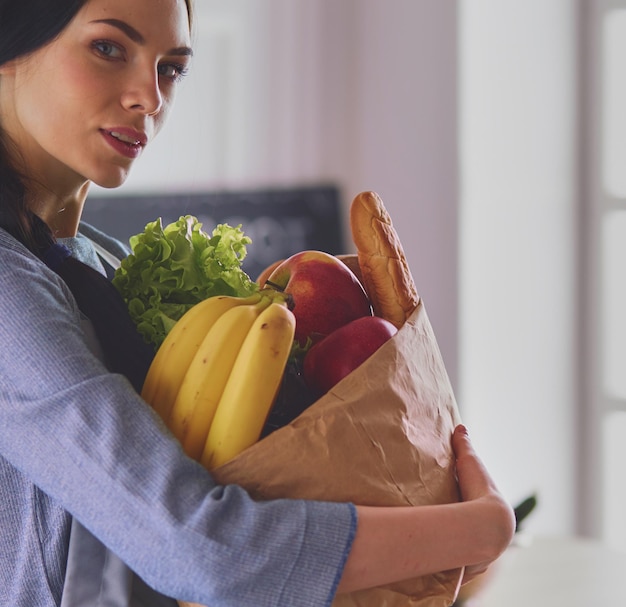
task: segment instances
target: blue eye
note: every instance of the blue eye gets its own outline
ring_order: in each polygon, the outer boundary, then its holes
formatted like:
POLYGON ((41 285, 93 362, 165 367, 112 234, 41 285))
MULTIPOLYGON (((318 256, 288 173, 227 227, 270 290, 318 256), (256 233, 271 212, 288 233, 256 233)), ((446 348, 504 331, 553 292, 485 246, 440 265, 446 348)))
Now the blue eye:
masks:
POLYGON ((182 79, 187 73, 188 69, 185 65, 174 63, 166 63, 168 64, 163 64, 158 67, 158 71, 160 75, 175 81, 182 79))
POLYGON ((97 40, 92 43, 92 47, 102 56, 110 59, 117 59, 123 57, 123 50, 117 45, 109 41, 105 40, 97 40))

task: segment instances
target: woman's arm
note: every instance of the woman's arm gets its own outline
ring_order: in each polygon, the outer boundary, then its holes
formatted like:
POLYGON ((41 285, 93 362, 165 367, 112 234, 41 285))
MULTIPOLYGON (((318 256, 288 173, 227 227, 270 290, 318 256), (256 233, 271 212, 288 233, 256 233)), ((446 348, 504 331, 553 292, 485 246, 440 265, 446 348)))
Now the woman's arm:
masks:
POLYGON ((456 457, 457 473, 463 501, 455 504, 411 507, 382 508, 357 506, 358 524, 355 539, 338 588, 338 592, 347 592, 465 566, 469 577, 483 570, 505 550, 513 536, 515 525, 512 509, 499 493, 493 481, 473 449, 466 430, 463 426, 458 426, 453 434, 452 443, 456 457))

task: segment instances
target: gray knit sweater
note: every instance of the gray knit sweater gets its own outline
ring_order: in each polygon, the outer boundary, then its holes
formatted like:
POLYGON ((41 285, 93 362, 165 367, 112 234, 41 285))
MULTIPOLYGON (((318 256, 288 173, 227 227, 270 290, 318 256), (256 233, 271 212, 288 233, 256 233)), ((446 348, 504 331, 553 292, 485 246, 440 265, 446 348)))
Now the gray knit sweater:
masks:
MULTIPOLYGON (((107 372, 91 343, 86 323, 64 283, 10 235, 0 229, 0 607, 59 607, 63 594, 70 530, 73 517, 159 593, 216 607, 308 607, 329 605, 353 538, 357 518, 353 505, 289 500, 256 503, 237 486, 217 486, 203 467, 188 459, 148 405, 141 400, 124 377, 107 372)), ((78 257, 102 270, 88 240, 79 237, 66 242, 78 257)), ((113 246, 104 236, 100 242, 113 246)))

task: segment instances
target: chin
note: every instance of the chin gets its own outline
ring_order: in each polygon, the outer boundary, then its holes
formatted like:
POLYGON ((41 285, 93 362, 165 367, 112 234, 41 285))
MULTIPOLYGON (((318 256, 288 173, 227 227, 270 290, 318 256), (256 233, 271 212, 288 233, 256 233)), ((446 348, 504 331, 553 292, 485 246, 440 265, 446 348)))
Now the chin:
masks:
POLYGON ((123 185, 126 181, 129 175, 129 170, 120 171, 116 174, 101 175, 92 177, 90 181, 96 185, 105 189, 115 189, 123 185))
POLYGON ((104 189, 113 190, 118 188, 122 186, 124 182, 124 181, 114 183, 104 182, 93 181, 92 183, 104 189))

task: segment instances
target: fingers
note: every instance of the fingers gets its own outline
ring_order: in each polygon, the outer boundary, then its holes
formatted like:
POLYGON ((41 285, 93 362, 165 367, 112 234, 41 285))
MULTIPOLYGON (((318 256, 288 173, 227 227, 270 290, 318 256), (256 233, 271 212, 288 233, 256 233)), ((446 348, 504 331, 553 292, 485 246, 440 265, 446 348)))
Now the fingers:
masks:
POLYGON ((496 490, 495 486, 488 472, 474 449, 465 426, 460 425, 455 428, 452 438, 452 445, 456 458, 457 475, 463 499, 468 500, 476 499, 496 490))
POLYGON ((465 567, 463 575, 462 584, 463 585, 471 581, 477 577, 485 573, 488 569, 491 564, 490 562, 488 563, 481 563, 476 565, 470 566, 465 567))
MULTIPOLYGON (((480 459, 475 451, 466 427, 463 425, 458 425, 454 430, 452 438, 452 446, 457 462, 457 467, 478 467, 483 468, 482 463, 480 459)), ((486 474, 486 470, 482 471, 486 474)))
POLYGON ((452 439, 452 446, 457 458, 466 453, 473 451, 473 447, 469 438, 469 434, 467 429, 464 425, 460 424, 454 428, 452 439))
POLYGON ((495 548, 494 554, 498 554, 505 549, 512 537, 515 527, 513 510, 500 493, 494 481, 472 446, 467 429, 462 425, 456 427, 451 440, 456 458, 456 471, 462 500, 466 502, 480 500, 482 510, 485 516, 485 527, 484 534, 489 534, 495 548))

